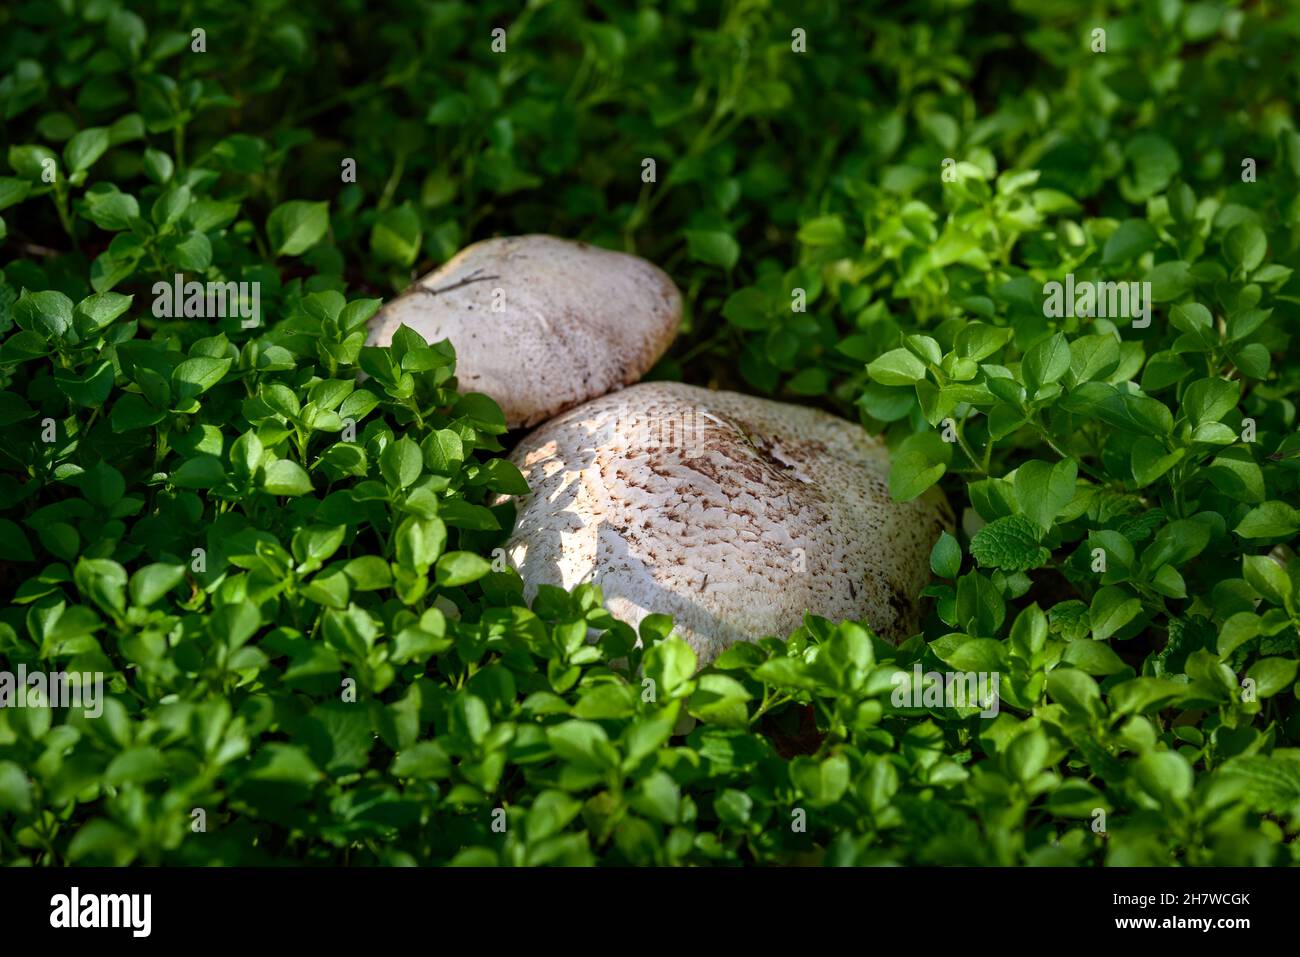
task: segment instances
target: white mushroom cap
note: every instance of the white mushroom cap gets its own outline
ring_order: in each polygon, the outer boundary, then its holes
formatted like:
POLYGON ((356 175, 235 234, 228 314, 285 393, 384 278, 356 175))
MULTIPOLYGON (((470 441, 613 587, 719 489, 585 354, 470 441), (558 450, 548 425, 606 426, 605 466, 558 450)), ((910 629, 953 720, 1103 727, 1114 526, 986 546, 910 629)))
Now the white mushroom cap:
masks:
POLYGON ((638 380, 664 352, 676 333, 681 316, 681 295, 664 271, 637 257, 545 235, 528 235, 485 240, 469 246, 383 308, 370 321, 368 345, 387 345, 403 323, 431 342, 449 338, 457 353, 457 377, 462 390, 489 394, 501 406, 510 428, 533 425, 569 408, 638 380))
POLYGON ((676 383, 644 383, 585 404, 535 430, 512 453, 533 491, 519 500, 517 522, 505 554, 523 578, 529 600, 542 583, 568 588, 589 580, 600 583, 610 612, 635 627, 649 613, 672 614, 678 632, 706 663, 732 644, 769 635, 785 637, 801 625, 804 613, 868 622, 881 636, 897 642, 919 626, 918 596, 929 580, 928 553, 943 528, 952 526, 952 513, 941 497, 898 504, 888 495, 888 450, 859 426, 815 409, 676 383))

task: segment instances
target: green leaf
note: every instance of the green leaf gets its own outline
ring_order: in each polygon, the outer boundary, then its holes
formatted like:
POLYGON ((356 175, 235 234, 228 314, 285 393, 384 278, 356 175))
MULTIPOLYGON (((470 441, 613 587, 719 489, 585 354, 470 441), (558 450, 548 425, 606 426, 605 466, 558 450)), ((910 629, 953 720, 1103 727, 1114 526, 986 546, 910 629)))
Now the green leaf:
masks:
POLYGON ((501 434, 506 431, 505 418, 499 406, 489 397, 480 393, 464 393, 457 398, 456 411, 460 414, 466 416, 474 427, 488 434, 501 434))
POLYGON ((1193 287, 1193 282, 1189 263, 1178 260, 1159 263, 1144 277, 1144 281, 1151 282, 1151 298, 1154 303, 1168 302, 1177 299, 1193 287))
POLYGON ((20 178, 37 184, 48 182, 46 175, 47 168, 57 171, 57 156, 45 146, 31 145, 10 146, 7 156, 10 165, 20 178))
POLYGON ((723 304, 722 315, 731 324, 741 329, 750 330, 763 329, 768 323, 768 309, 767 298, 761 290, 750 286, 731 293, 723 304))
POLYGON ((945 662, 959 671, 993 673, 1007 670, 1007 648, 1000 640, 985 638, 973 638, 961 644, 944 658, 945 662))
POLYGON ((1291 581, 1284 568, 1276 561, 1266 555, 1247 555, 1242 557, 1244 577, 1249 584, 1266 599, 1275 605, 1282 606, 1293 591, 1291 581))
POLYGON ((346 536, 347 528, 343 525, 328 526, 324 525, 311 525, 300 529, 294 534, 291 544, 291 550, 296 561, 300 563, 300 573, 317 569, 340 548, 346 536))
POLYGON ((224 644, 232 651, 246 644, 256 633, 261 626, 261 618, 256 605, 246 599, 223 605, 215 609, 208 623, 209 631, 214 639, 224 644))
POLYGON ((106 38, 110 49, 119 54, 129 63, 138 60, 148 35, 147 27, 143 19, 135 13, 120 8, 114 10, 108 18, 106 33, 106 38))
POLYGON ((344 567, 344 572, 350 581, 353 588, 359 591, 368 591, 391 587, 392 577, 389 563, 377 555, 364 555, 351 560, 344 567))
POLYGON ((748 728, 748 714, 746 703, 753 698, 740 682, 729 676, 717 674, 705 674, 698 680, 696 689, 688 700, 688 712, 706 723, 738 728, 748 728))
POLYGON ((396 538, 395 557, 399 564, 415 569, 422 574, 440 555, 446 543, 447 532, 445 523, 438 518, 422 520, 411 516, 399 526, 396 538))
POLYGON ((249 780, 266 782, 277 785, 311 787, 317 784, 324 776, 301 746, 277 742, 264 743, 253 758, 247 776, 249 780))
POLYGON ((1263 539, 1290 536, 1300 530, 1300 511, 1285 502, 1279 501, 1267 501, 1257 506, 1244 516, 1235 529, 1236 534, 1246 539, 1263 539))
POLYGON ((151 606, 184 580, 185 566, 160 563, 154 563, 143 567, 131 575, 129 586, 129 592, 132 604, 141 607, 151 606))
POLYGON ((161 421, 166 417, 166 413, 151 406, 144 397, 136 394, 127 394, 118 400, 109 416, 114 432, 125 432, 147 428, 161 421))
POLYGON ((1216 775, 1217 779, 1233 784, 1253 808, 1266 813, 1282 814, 1289 813, 1300 801, 1300 762, 1280 757, 1259 756, 1235 757, 1223 764, 1216 775))
POLYGON ((1143 569, 1153 572, 1164 564, 1182 565, 1202 552, 1210 542, 1212 534, 1209 524, 1193 519, 1181 519, 1170 523, 1158 531, 1151 545, 1143 552, 1141 562, 1143 569))
POLYGON ((1011 630, 1010 640, 1013 653, 1024 661, 1033 661, 1042 651, 1046 645, 1049 629, 1048 619, 1038 604, 1034 603, 1023 610, 1016 618, 1011 630))
POLYGON ((1181 170, 1181 160, 1177 150, 1164 138, 1154 133, 1141 133, 1129 140, 1124 152, 1132 172, 1132 180, 1124 180, 1130 201, 1141 202, 1163 191, 1181 170))
POLYGON ((1262 699, 1275 695, 1289 687, 1295 682, 1299 662, 1294 659, 1278 657, 1267 657, 1259 660, 1248 670, 1247 677, 1256 683, 1256 696, 1262 699))
POLYGON ((133 297, 110 292, 106 292, 93 295, 82 300, 76 306, 73 316, 73 323, 79 336, 83 339, 89 338, 110 324, 130 308, 133 297))
POLYGON ((204 234, 223 229, 236 219, 240 210, 239 204, 234 202, 225 202, 201 198, 191 205, 186 211, 184 218, 185 222, 195 234, 204 234))
POLYGON ((132 196, 114 189, 102 192, 87 192, 85 199, 87 208, 83 215, 87 216, 95 225, 104 230, 119 231, 129 228, 131 220, 140 215, 138 201, 132 196))
POLYGON ((1025 784, 1045 768, 1050 752, 1050 746, 1046 735, 1040 727, 1016 736, 1006 751, 1008 769, 1014 779, 1025 784))
POLYGON ((195 357, 183 361, 173 370, 172 377, 173 392, 178 400, 194 398, 210 389, 218 383, 230 368, 231 362, 228 358, 217 359, 206 357, 195 357))
POLYGON ((105 128, 88 128, 77 134, 69 141, 64 150, 64 160, 70 174, 75 174, 89 169, 107 150, 111 145, 109 131, 105 128))
POLYGON ((185 186, 175 186, 163 192, 155 201, 151 209, 151 218, 155 224, 161 228, 173 226, 187 210, 193 201, 191 190, 185 186))
POLYGON ((1093 598, 1088 612, 1094 638, 1099 641, 1104 641, 1119 631, 1136 618, 1142 609, 1141 601, 1121 586, 1107 586, 1098 590, 1093 598))
POLYGON ((411 486, 419 477, 423 467, 423 456, 418 445, 406 436, 387 445, 380 454, 380 471, 390 487, 402 489, 411 486))
POLYGON ((970 542, 970 552, 981 566, 997 568, 1006 571, 1024 571, 1039 567, 1049 559, 1050 553, 1038 543, 1038 529, 1028 518, 1018 515, 1001 517, 986 525, 977 532, 970 542))
POLYGON ((1097 717, 1103 710, 1100 690, 1097 684, 1084 670, 1077 668, 1062 668, 1058 667, 1049 673, 1046 680, 1046 689, 1052 700, 1062 705, 1071 714, 1087 719, 1097 717))
POLYGON ((909 501, 920 495, 945 473, 952 456, 952 446, 934 432, 923 432, 911 436, 902 443, 892 459, 889 474, 889 485, 891 497, 897 501, 909 501))
POLYGON ((143 162, 144 170, 147 176, 156 183, 161 184, 171 179, 174 169, 174 163, 167 153, 151 148, 144 150, 143 162))
POLYGON ((29 292, 25 290, 13 306, 13 319, 20 328, 38 333, 47 340, 60 339, 73 326, 73 303, 68 297, 57 291, 29 292))
POLYGON ((1040 340, 1027 352, 1022 362, 1022 368, 1026 383, 1032 392, 1036 392, 1044 386, 1057 382, 1071 369, 1071 353, 1069 343, 1063 334, 1059 333, 1040 340))
POLYGON ((959 626, 970 632, 985 634, 996 634, 1006 616, 1006 603, 996 585, 986 577, 976 572, 960 577, 957 588, 956 609, 959 626))
POLYGON ((202 454, 187 459, 180 464, 171 475, 171 484, 183 488, 208 489, 220 484, 225 480, 225 471, 222 461, 214 455, 202 454))
POLYGON ((606 733, 600 725, 593 722, 573 719, 545 729, 546 740, 561 760, 600 767, 611 767, 611 757, 616 758, 606 733))
POLYGON ((0 762, 0 811, 26 816, 30 813, 32 806, 32 786, 25 772, 15 763, 6 760, 0 762))
POLYGON ((955 579, 960 572, 962 556, 961 548, 956 539, 946 531, 942 531, 940 537, 932 548, 930 556, 930 565, 933 572, 940 578, 955 579))
POLYGON ((104 782, 109 785, 115 787, 131 784, 142 784, 166 778, 169 764, 159 748, 148 746, 138 746, 126 749, 115 756, 104 771, 104 782))
POLYGON ((895 458, 891 466, 889 486, 891 495, 895 501, 903 502, 912 500, 936 483, 946 470, 945 464, 931 464, 922 452, 913 451, 901 454, 895 458))
POLYGON ((1101 640, 1078 639, 1068 642, 1062 657, 1063 661, 1091 675, 1109 675, 1117 673, 1127 667, 1117 654, 1101 640))
POLYGON ((847 759, 842 755, 833 755, 820 761, 806 756, 797 757, 790 762, 789 773, 791 782, 808 800, 813 807, 824 807, 839 801, 848 788, 850 781, 850 767, 847 759))
POLYGON ((518 468, 507 459, 498 458, 491 460, 484 465, 482 474, 487 478, 487 487, 499 493, 511 495, 527 495, 530 490, 526 480, 518 468))
POLYGON ((418 214, 411 206, 404 204, 381 215, 372 228, 370 236, 370 247, 378 261, 391 263, 403 267, 409 267, 414 263, 419 253, 423 234, 418 214))
POLYGON ((1236 383, 1224 379, 1214 378, 1197 380, 1189 385, 1184 395, 1182 406, 1193 426, 1206 422, 1217 422, 1235 407, 1239 399, 1240 389, 1236 383))
POLYGON ((31 189, 31 184, 24 180, 11 177, 0 177, 0 211, 19 202, 27 197, 31 189))
POLYGON ((462 441, 459 434, 449 429, 440 429, 431 433, 421 445, 425 463, 431 471, 440 475, 453 475, 464 460, 465 454, 462 441))
POLYGON ((88 368, 82 376, 70 375, 63 371, 55 373, 55 381, 62 392, 80 406, 95 407, 102 405, 112 391, 114 378, 112 362, 106 359, 98 362, 88 368))
POLYGON ((1268 246, 1266 234, 1258 225, 1245 221, 1235 226, 1226 233, 1223 242, 1223 252, 1229 262, 1246 274, 1253 272, 1263 262, 1268 246))
POLYGON ((1070 342, 1071 359, 1071 373, 1076 383, 1081 383, 1103 379, 1113 373, 1120 363, 1121 352, 1119 343, 1113 335, 1080 336, 1070 342))
POLYGON ((696 668, 696 657, 694 651, 683 640, 674 636, 654 644, 646 651, 643 661, 644 675, 652 681, 655 700, 665 700, 679 696, 686 691, 696 668))
POLYGON ((162 244, 167 261, 181 270, 193 272, 204 272, 212 265, 213 252, 211 244, 207 237, 199 232, 191 232, 184 235, 168 237, 162 244))
POLYGON ((458 587, 478 580, 491 571, 491 564, 473 552, 453 551, 439 557, 436 564, 436 580, 439 585, 445 587, 458 587))
POLYGON ((926 365, 908 349, 899 348, 890 351, 868 364, 867 371, 873 380, 885 386, 900 386, 911 385, 926 377, 926 365))
POLYGON ((958 332, 955 343, 956 352, 963 357, 979 362, 995 354, 1010 340, 1014 333, 1012 329, 993 326, 980 322, 969 322, 958 332))
POLYGON ((451 770, 451 762, 445 750, 438 741, 418 741, 410 748, 397 754, 389 771, 396 777, 423 780, 449 777, 451 770))
POLYGON ((1239 501, 1254 504, 1262 503, 1266 495, 1266 486, 1263 472, 1247 448, 1229 448, 1215 458, 1204 474, 1217 489, 1239 501))
POLYGON ((266 467, 261 488, 272 495, 298 496, 310 493, 313 488, 310 477, 298 464, 287 459, 279 459, 266 467))
MULTIPOLYGON (((582 696, 572 710, 573 716, 584 719, 593 720, 624 718, 631 716, 635 710, 635 696, 630 686, 623 684, 606 683, 591 688, 584 692, 582 696)), ((569 710, 565 705, 564 710, 569 710)))
POLYGON ((1130 262, 1156 246, 1158 237, 1154 228, 1144 219, 1131 219, 1126 221, 1110 236, 1105 245, 1103 255, 1103 263, 1109 264, 1130 262))
POLYGON ((527 813, 525 820, 525 835, 529 844, 535 844, 561 831, 578 815, 582 808, 582 802, 558 790, 546 789, 538 793, 527 813))
POLYGON ((322 241, 329 227, 328 203, 322 202, 290 201, 281 204, 274 209, 267 220, 267 232, 273 251, 280 256, 298 256, 322 241))
POLYGON ((714 230, 686 230, 688 252, 693 260, 729 270, 735 266, 739 258, 740 248, 734 237, 726 232, 714 230))
POLYGON ((1077 464, 1071 460, 1066 459, 1053 464, 1036 460, 1025 462, 1017 468, 1014 485, 1017 502, 1025 516, 1031 520, 1043 531, 1050 529, 1055 519, 1074 498, 1078 469, 1077 464))
POLYGON ((846 237, 846 229, 842 218, 837 213, 812 218, 802 224, 795 238, 802 244, 808 246, 829 246, 838 244, 844 241, 846 237))
POLYGON ((1134 779, 1148 794, 1166 804, 1178 804, 1190 796, 1194 781, 1194 775, 1190 764, 1183 755, 1175 751, 1152 751, 1138 758, 1133 767, 1134 779))
POLYGON ((1220 658, 1227 658, 1239 647, 1260 634, 1262 623, 1258 615, 1248 611, 1242 611, 1230 615, 1220 628, 1216 649, 1220 658))

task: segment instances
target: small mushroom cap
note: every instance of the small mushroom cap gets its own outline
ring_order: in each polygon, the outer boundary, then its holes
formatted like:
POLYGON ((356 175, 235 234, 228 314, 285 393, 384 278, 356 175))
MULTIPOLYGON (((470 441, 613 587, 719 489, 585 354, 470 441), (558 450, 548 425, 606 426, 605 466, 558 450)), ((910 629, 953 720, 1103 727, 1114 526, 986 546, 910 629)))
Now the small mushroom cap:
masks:
POLYGON ((635 256, 542 234, 484 240, 469 246, 380 310, 370 321, 368 345, 387 345, 403 323, 430 342, 449 338, 457 353, 457 377, 463 391, 485 392, 499 403, 511 428, 534 425, 590 399, 637 381, 665 351, 675 334, 681 318, 681 293, 661 269, 635 256))
POLYGON ((640 384, 580 406, 535 430, 512 453, 533 491, 519 500, 516 525, 505 551, 531 599, 540 583, 569 588, 590 580, 600 584, 611 612, 636 628, 647 613, 672 614, 678 631, 705 664, 735 642, 791 634, 808 612, 836 620, 865 620, 883 637, 898 642, 919 627, 918 596, 929 580, 928 555, 942 529, 953 526, 952 512, 940 496, 898 504, 888 495, 888 449, 859 426, 819 410, 681 383, 640 384))

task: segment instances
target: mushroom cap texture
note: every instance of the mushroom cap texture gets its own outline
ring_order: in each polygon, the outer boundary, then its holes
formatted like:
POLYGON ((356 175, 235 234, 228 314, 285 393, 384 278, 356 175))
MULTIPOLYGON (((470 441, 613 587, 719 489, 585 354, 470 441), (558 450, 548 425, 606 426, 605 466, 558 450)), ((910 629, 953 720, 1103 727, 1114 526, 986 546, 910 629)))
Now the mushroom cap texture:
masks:
POLYGON ((888 495, 888 449, 859 426, 816 409, 677 383, 640 384, 587 403, 545 424, 524 439, 511 456, 533 489, 519 500, 516 526, 506 548, 507 559, 523 578, 530 601, 541 583, 569 588, 586 581, 599 582, 611 613, 636 628, 647 613, 672 614, 678 632, 707 664, 733 643, 772 635, 786 637, 801 625, 805 611, 831 619, 867 621, 881 637, 897 642, 919 628, 918 596, 929 580, 928 555, 941 530, 954 524, 951 509, 941 495, 898 504, 888 495))
POLYGON ((430 342, 449 338, 457 353, 457 376, 461 391, 487 393, 502 407, 509 428, 534 425, 590 399, 637 381, 667 349, 680 323, 682 303, 679 290, 665 272, 641 258, 547 235, 528 235, 485 240, 469 246, 384 307, 370 321, 368 345, 387 345, 404 323, 430 342))

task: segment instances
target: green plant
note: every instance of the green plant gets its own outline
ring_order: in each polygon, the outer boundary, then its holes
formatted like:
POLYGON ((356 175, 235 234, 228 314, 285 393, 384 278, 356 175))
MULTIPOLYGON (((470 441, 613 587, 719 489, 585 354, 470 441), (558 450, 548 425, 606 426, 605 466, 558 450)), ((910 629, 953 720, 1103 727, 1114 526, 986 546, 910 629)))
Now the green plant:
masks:
POLYGON ((7 863, 650 863, 1273 864, 1294 862, 1300 818, 1300 579, 1294 343, 1300 138, 1292 122, 1300 16, 1283 4, 1018 2, 991 8, 941 1, 804 10, 780 3, 678 4, 671 15, 628 5, 434 3, 385 15, 357 1, 302 7, 258 1, 237 21, 218 3, 67 1, 0 10, 0 105, 9 175, 0 177, 0 462, 0 671, 104 673, 102 714, 44 706, 0 709, 0 859, 7 863), (809 618, 796 634, 735 647, 703 672, 658 615, 634 632, 604 611, 598 589, 544 590, 529 607, 497 559, 523 480, 501 454, 509 437, 491 400, 455 391, 453 350, 406 334, 386 350, 363 348, 365 321, 387 295, 473 238, 540 230, 638 251, 665 266, 687 294, 684 337, 654 373, 820 403, 888 435, 898 499, 939 484, 964 520, 933 549, 933 612, 922 634, 891 648, 860 625, 809 618), (1050 282, 1150 282, 1152 310, 1094 319, 1043 309, 1050 282), (187 281, 258 284, 260 312, 199 319, 152 308, 179 272, 187 281), (999 676, 998 715, 897 696, 917 671, 999 676), (1104 55, 1089 46, 1095 18, 1108 30, 1104 55), (493 27, 507 27, 507 52, 491 51, 493 27))

